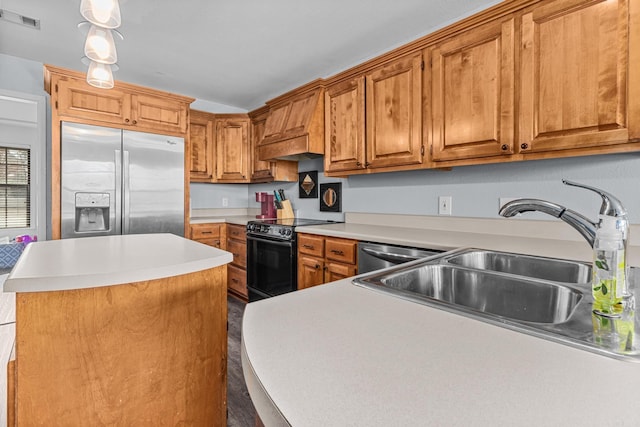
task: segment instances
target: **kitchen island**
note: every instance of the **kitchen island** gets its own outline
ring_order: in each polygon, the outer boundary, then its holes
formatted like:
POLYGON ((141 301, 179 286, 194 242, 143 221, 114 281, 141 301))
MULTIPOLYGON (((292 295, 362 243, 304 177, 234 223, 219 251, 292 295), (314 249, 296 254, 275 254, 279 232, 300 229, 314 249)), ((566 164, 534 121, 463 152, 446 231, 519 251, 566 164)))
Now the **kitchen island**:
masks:
POLYGON ((232 258, 230 253, 169 234, 153 234, 81 238, 40 242, 29 244, 3 286, 6 292, 16 292, 16 327, 15 360, 9 367, 9 419, 20 425, 222 425, 226 418, 226 265, 232 258))

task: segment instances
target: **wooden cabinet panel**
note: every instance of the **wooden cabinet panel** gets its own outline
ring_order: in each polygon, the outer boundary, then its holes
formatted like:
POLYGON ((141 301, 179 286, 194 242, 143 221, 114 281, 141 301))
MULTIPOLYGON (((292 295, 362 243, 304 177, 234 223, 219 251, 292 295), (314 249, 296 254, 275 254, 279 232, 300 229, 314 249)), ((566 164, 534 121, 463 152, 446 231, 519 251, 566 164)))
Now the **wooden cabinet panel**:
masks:
POLYGON ((438 44, 430 50, 432 65, 431 75, 433 160, 453 160, 509 154, 513 153, 514 135, 514 72, 514 19, 510 18, 476 28, 438 44))
POLYGON ((324 283, 324 260, 321 258, 317 258, 304 255, 298 257, 298 289, 303 289, 314 286, 319 285, 324 283))
POLYGON ((324 237, 320 236, 302 234, 298 234, 298 248, 299 252, 310 255, 322 258, 324 255, 324 237))
POLYGON ((215 176, 217 182, 248 182, 249 162, 249 118, 216 118, 216 171, 215 176))
POLYGON ((284 131, 285 121, 290 110, 292 104, 289 103, 273 108, 269 110, 269 114, 266 120, 263 138, 274 138, 280 136, 284 131))
POLYGON ((327 89, 325 93, 325 157, 324 161, 325 167, 325 172, 335 172, 361 169, 365 169, 365 77, 361 76, 353 80, 335 85, 327 89))
POLYGON ((366 156, 369 168, 379 168, 415 164, 421 164, 423 159, 422 142, 422 53, 408 58, 403 58, 366 74, 366 156))
POLYGON ((246 282, 246 271, 231 264, 227 265, 228 288, 238 294, 246 298, 248 297, 248 292, 246 282))
POLYGON ((326 283, 346 278, 355 276, 357 268, 355 265, 342 264, 338 263, 330 262, 325 265, 324 279, 326 283))
POLYGON ((191 234, 191 239, 196 240, 202 239, 219 238, 221 235, 221 229, 225 224, 202 223, 204 224, 190 224, 191 234))
POLYGON ((328 236, 325 240, 325 255, 328 260, 332 260, 352 264, 356 264, 357 242, 349 239, 330 238, 328 236))
POLYGON ((190 169, 190 182, 211 182, 213 178, 214 161, 213 157, 214 149, 214 123, 210 114, 198 111, 192 110, 190 114, 190 121, 189 142, 191 150, 190 169))
POLYGON ((629 6, 627 0, 609 0, 605 1, 566 1, 544 2, 522 17, 521 66, 520 138, 519 148, 522 153, 593 147, 627 142, 629 135, 627 125, 627 99, 629 60, 629 6))
POLYGON ((227 224, 227 238, 232 239, 242 242, 246 242, 246 227, 241 225, 233 224, 227 224))
POLYGON ((309 124, 309 118, 312 117, 320 95, 320 91, 313 91, 296 98, 292 100, 288 112, 288 114, 284 123, 283 132, 285 137, 291 136, 292 137, 298 136, 305 131, 306 128, 309 124))
POLYGON ((97 90, 88 85, 85 81, 66 77, 60 78, 56 76, 53 78, 54 90, 57 90, 57 107, 59 115, 69 116, 102 122, 113 123, 123 125, 128 117, 131 107, 131 99, 128 94, 115 88, 108 90, 97 90))
POLYGON ((233 259, 232 263, 237 266, 246 269, 246 244, 232 239, 227 239, 227 250, 233 254, 233 259))
POLYGON ((258 145, 264 136, 267 115, 266 113, 252 118, 251 123, 251 141, 250 154, 253 159, 251 165, 252 166, 250 178, 251 182, 270 182, 274 181, 297 182, 298 178, 298 162, 281 160, 275 161, 261 161, 257 152, 258 145))
POLYGON ((141 126, 159 131, 166 131, 184 133, 187 129, 187 105, 176 103, 161 97, 153 96, 146 94, 133 94, 131 101, 131 119, 133 125, 141 126))

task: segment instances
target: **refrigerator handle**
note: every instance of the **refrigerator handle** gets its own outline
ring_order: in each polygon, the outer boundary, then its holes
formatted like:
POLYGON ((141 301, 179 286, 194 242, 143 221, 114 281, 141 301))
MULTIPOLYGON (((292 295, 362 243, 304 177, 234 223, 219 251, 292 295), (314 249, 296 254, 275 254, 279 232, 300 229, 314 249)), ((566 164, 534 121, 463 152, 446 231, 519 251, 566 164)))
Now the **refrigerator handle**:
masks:
POLYGON ((115 199, 113 203, 114 208, 114 212, 109 215, 115 219, 115 234, 122 234, 122 217, 121 213, 122 201, 122 155, 121 150, 114 150, 115 164, 115 199))
POLYGON ((123 182, 123 216, 123 234, 129 234, 130 226, 130 217, 129 219, 130 211, 130 173, 129 169, 130 165, 130 154, 128 150, 124 150, 123 153, 122 184, 123 182))

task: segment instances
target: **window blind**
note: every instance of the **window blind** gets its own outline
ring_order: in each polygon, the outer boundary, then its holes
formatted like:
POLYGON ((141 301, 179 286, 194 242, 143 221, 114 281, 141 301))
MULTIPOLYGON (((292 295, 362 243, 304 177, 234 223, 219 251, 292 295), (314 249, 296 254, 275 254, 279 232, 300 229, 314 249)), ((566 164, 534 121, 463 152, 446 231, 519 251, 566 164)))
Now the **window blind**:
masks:
POLYGON ((30 150, 5 147, 0 147, 0 229, 13 228, 30 228, 30 150))

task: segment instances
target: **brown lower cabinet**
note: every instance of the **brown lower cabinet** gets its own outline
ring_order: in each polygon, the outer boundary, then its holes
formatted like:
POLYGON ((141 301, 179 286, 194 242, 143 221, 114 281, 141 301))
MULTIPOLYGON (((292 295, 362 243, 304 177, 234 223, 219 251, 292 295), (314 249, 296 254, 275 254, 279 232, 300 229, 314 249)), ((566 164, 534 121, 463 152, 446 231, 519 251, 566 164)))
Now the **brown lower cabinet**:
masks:
POLYGON ((246 265, 246 231, 244 226, 233 224, 227 224, 227 235, 226 250, 233 254, 233 260, 231 264, 228 264, 228 291, 232 294, 246 301, 248 299, 246 265))
POLYGON ((301 233, 298 236, 298 290, 353 276, 357 274, 357 240, 320 236, 301 233))
POLYGON ((203 223, 199 224, 190 224, 190 239, 221 249, 226 249, 225 242, 226 244, 226 229, 224 223, 203 223))

